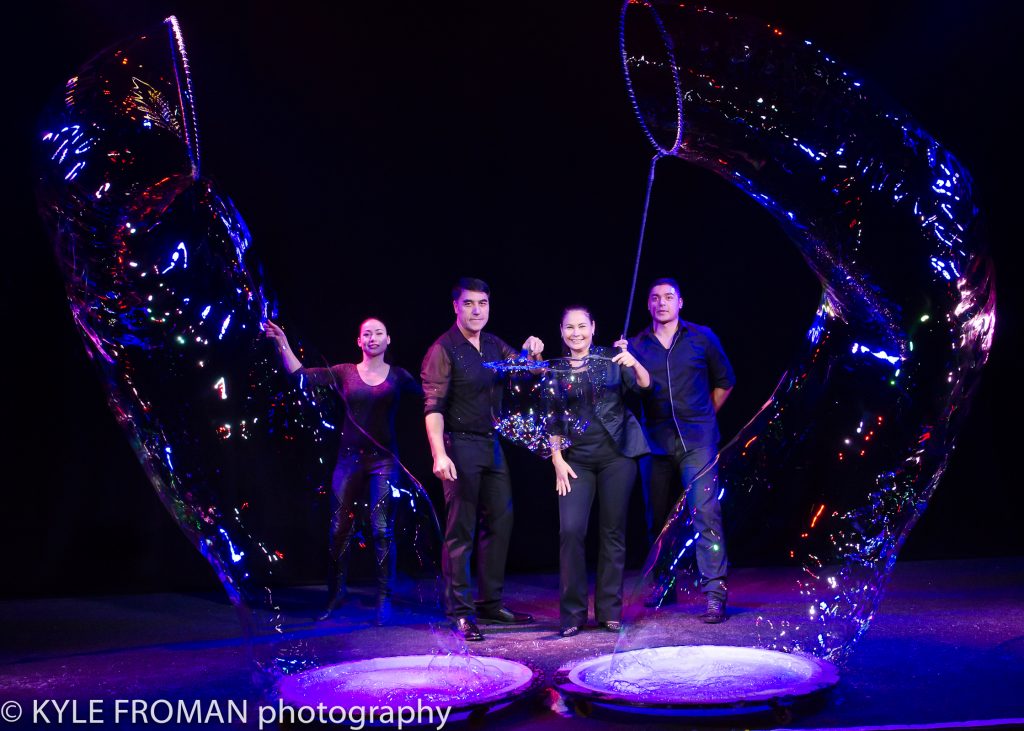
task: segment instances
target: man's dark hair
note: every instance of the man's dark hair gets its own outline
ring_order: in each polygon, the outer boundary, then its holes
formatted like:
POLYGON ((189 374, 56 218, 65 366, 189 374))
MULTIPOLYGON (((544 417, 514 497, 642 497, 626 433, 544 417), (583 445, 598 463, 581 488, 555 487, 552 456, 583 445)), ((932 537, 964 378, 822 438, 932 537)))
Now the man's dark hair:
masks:
POLYGON ((675 290, 677 297, 682 297, 680 285, 676 279, 668 277, 663 277, 654 280, 648 288, 648 294, 657 286, 662 285, 669 285, 675 290))
POLYGON ((489 286, 481 279, 469 277, 462 277, 456 282, 452 288, 452 301, 458 301, 463 291, 467 291, 482 292, 488 296, 490 293, 489 286))

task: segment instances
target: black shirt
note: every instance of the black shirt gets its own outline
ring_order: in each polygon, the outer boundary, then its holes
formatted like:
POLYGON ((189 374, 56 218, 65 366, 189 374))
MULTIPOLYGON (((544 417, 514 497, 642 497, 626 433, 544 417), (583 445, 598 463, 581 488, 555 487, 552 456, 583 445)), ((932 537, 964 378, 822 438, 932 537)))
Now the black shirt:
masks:
POLYGON ((664 348, 650 327, 630 339, 629 349, 650 373, 652 383, 650 389, 642 393, 643 427, 654 454, 672 454, 678 438, 686 451, 701 447, 717 447, 719 435, 711 393, 714 388, 731 389, 735 383, 735 375, 718 339, 710 328, 681 320, 670 348, 664 348))
POLYGON ((503 375, 484 366, 484 362, 505 360, 516 357, 520 354, 499 338, 488 333, 480 334, 481 350, 477 350, 463 335, 456 324, 433 343, 424 358, 421 375, 425 399, 425 414, 442 413, 445 421, 445 431, 492 435, 501 407, 503 375))
POLYGON ((345 419, 342 429, 339 447, 343 450, 368 451, 380 451, 380 446, 394 453, 397 449, 395 434, 395 420, 401 398, 405 396, 423 395, 419 385, 409 373, 400 367, 391 365, 387 376, 383 382, 375 386, 367 385, 359 374, 355 364, 345 363, 326 368, 301 368, 292 375, 304 377, 309 384, 335 387, 342 397, 345 407, 345 419))
POLYGON ((648 390, 638 387, 633 368, 624 368, 609 360, 619 351, 606 348, 593 348, 590 354, 603 357, 588 360, 585 367, 569 373, 550 374, 553 392, 564 396, 565 402, 562 408, 547 409, 554 414, 569 413, 574 419, 589 423, 582 434, 573 434, 568 423, 558 418, 552 418, 549 429, 553 435, 568 435, 571 443, 570 449, 579 459, 582 446, 596 446, 607 438, 621 455, 632 458, 642 456, 650 451, 643 433, 633 414, 625 406, 623 396, 626 391, 644 393, 648 390))

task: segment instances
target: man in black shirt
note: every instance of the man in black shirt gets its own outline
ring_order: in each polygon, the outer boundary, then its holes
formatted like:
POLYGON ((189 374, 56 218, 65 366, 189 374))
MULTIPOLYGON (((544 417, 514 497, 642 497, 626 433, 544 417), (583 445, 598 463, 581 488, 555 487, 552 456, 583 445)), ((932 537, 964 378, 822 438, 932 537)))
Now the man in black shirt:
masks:
MULTIPOLYGON (((680 482, 686 488, 686 506, 699 537, 695 549, 702 590, 707 598, 707 607, 703 616, 704 622, 715 623, 725 620, 727 559, 722 524, 717 468, 717 447, 719 439, 716 414, 728 397, 735 383, 734 373, 718 339, 709 328, 681 320, 679 314, 683 303, 677 282, 672 279, 657 279, 650 288, 648 304, 652 325, 629 340, 629 349, 651 374, 652 387, 642 395, 643 416, 642 423, 652 451, 650 457, 641 460, 641 472, 650 529, 655 536, 661 531, 678 496, 680 482)), ((669 595, 649 598, 650 606, 675 599, 674 584, 669 595)))
MULTIPOLYGON (((446 611, 454 629, 470 642, 483 639, 473 617, 496 623, 511 624, 533 622, 533 616, 505 608, 502 602, 503 584, 513 516, 509 470, 493 425, 501 406, 501 390, 496 372, 484 367, 483 363, 517 357, 518 353, 496 336, 482 332, 489 318, 489 287, 481 279, 462 278, 451 291, 456 323, 433 343, 424 358, 421 375, 425 399, 425 424, 433 458, 433 473, 443 481, 447 512, 442 561, 446 592, 446 611), (479 597, 474 609, 470 585, 470 557, 478 520, 480 532, 477 554, 479 597)), ((532 336, 522 346, 534 360, 540 358, 544 343, 532 336)))

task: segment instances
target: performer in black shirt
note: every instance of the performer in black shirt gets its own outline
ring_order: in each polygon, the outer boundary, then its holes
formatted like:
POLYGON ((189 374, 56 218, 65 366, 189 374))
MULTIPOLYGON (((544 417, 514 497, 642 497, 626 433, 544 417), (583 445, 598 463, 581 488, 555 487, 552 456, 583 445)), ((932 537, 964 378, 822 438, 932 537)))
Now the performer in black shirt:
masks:
POLYGON ((618 632, 621 622, 626 547, 625 542, 628 503, 637 475, 637 458, 650 452, 642 431, 633 414, 624 407, 623 392, 627 389, 648 389, 651 377, 633 355, 624 350, 617 352, 591 348, 595 326, 588 308, 575 306, 565 309, 561 323, 562 338, 569 351, 569 373, 555 373, 556 382, 569 396, 567 409, 586 426, 582 434, 565 434, 560 424, 552 425, 553 441, 552 462, 555 470, 560 522, 560 636, 573 637, 587 620, 587 580, 584 545, 592 503, 599 494, 600 538, 595 595, 595 613, 598 624, 605 629, 618 632), (571 443, 566 450, 558 448, 560 437, 569 437, 571 443))
MULTIPOLYGON (((433 473, 443 481, 447 513, 442 560, 446 589, 446 610, 454 630, 470 641, 483 640, 474 618, 505 624, 533 622, 533 616, 504 608, 502 600, 505 569, 513 518, 509 471, 501 445, 496 438, 493 425, 500 408, 501 389, 495 372, 484 367, 482 363, 515 357, 519 354, 497 337, 482 331, 489 318, 489 287, 480 279, 461 278, 451 292, 456 323, 433 343, 424 358, 421 375, 425 397, 425 424, 433 458, 433 473), (474 609, 470 587, 470 557, 478 520, 481 525, 477 555, 479 596, 474 609)), ((532 336, 522 346, 533 359, 540 359, 544 343, 532 336)))
POLYGON ((391 614, 391 586, 396 564, 396 554, 393 545, 395 506, 392 490, 400 471, 395 434, 395 418, 401 398, 423 395, 421 388, 407 371, 383 361, 390 339, 385 326, 379 319, 369 318, 361 324, 357 343, 363 353, 360 364, 345 363, 326 368, 304 368, 292 351, 282 328, 269 321, 265 324, 267 337, 273 339, 287 371, 311 384, 335 387, 345 404, 345 417, 341 432, 338 458, 332 477, 333 503, 327 609, 320 619, 326 619, 344 600, 348 548, 353 534, 355 501, 365 497, 370 505, 371 526, 378 569, 377 624, 384 624, 391 614))
MULTIPOLYGON (((727 560, 720 505, 717 466, 717 448, 719 437, 716 414, 728 397, 735 383, 733 371, 718 339, 709 328, 681 320, 679 314, 683 303, 677 282, 671 279, 657 279, 649 290, 648 308, 652 318, 652 325, 628 341, 629 349, 650 372, 653 388, 642 396, 643 426, 652 450, 651 456, 641 461, 641 471, 650 529, 655 536, 661 531, 678 496, 679 485, 690 486, 686 494, 686 508, 693 517, 694 530, 700 534, 696 544, 696 557, 702 590, 707 597, 707 607, 703 616, 704 622, 715 623, 725 620, 727 560)), ((651 606, 676 599, 674 584, 669 595, 649 598, 651 606)))

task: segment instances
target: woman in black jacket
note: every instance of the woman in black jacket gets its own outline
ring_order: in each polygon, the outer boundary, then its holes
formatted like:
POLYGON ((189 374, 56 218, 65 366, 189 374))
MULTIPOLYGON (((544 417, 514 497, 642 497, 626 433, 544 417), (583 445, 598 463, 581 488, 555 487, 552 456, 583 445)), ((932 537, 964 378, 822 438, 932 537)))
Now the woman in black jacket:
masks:
MULTIPOLYGON (((650 452, 640 425, 623 403, 624 390, 650 388, 650 374, 627 350, 618 352, 592 348, 595 324, 587 307, 571 306, 562 313, 561 334, 569 353, 564 371, 556 375, 557 388, 566 398, 565 410, 586 427, 581 433, 569 435, 566 449, 560 436, 553 436, 552 462, 555 470, 560 522, 560 636, 575 636, 587 619, 588 601, 584 543, 593 499, 599 494, 600 544, 595 595, 595 616, 600 627, 617 632, 621 625, 625 555, 625 532, 629 499, 637 474, 637 457, 650 452)), ((552 433, 571 430, 553 428, 552 433)))

